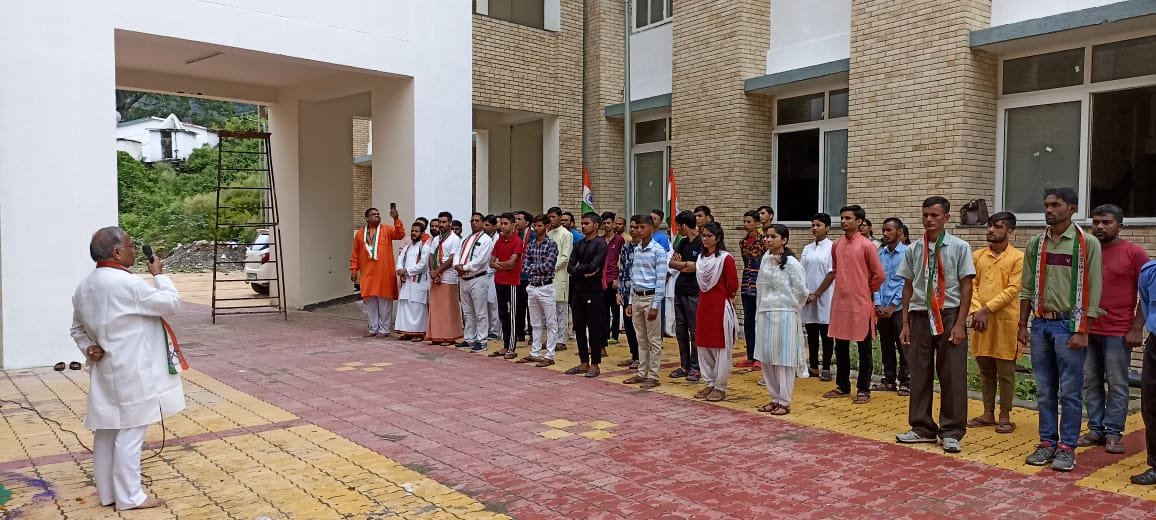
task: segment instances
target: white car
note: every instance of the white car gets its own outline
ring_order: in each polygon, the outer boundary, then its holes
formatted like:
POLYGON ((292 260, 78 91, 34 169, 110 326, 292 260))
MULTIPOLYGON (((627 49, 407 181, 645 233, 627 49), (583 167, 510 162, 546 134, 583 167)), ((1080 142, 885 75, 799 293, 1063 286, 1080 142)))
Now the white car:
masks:
POLYGON ((277 275, 276 268, 275 248, 271 247, 272 237, 269 230, 261 229, 258 233, 252 244, 247 248, 244 269, 246 277, 252 289, 259 294, 270 294, 270 280, 275 279, 277 275))

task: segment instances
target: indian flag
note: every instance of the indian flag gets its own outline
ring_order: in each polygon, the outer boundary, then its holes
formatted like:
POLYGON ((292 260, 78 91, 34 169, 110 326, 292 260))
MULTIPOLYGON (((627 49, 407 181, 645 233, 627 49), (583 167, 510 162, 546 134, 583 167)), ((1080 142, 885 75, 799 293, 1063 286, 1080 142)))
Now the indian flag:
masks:
POLYGON ((668 179, 669 195, 668 213, 667 217, 673 232, 675 218, 679 212, 678 194, 675 177, 675 171, 672 165, 669 169, 668 179))
POLYGON ((583 184, 581 210, 583 214, 590 212, 596 212, 593 203, 593 196, 587 167, 583 165, 583 184))

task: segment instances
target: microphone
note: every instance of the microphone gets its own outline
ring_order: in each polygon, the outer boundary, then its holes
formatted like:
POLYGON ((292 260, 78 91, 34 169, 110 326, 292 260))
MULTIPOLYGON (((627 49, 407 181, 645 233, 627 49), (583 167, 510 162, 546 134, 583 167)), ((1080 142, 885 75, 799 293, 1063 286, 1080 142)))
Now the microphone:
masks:
POLYGON ((155 259, 153 250, 149 244, 145 244, 142 246, 142 250, 147 260, 151 265, 155 259))

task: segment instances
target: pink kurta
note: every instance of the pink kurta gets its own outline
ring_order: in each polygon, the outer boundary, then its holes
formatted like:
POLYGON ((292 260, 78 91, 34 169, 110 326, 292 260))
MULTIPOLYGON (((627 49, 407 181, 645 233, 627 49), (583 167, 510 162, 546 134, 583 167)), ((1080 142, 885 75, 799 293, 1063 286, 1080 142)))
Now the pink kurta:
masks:
POLYGON ((835 277, 829 328, 829 337, 836 339, 855 341, 861 341, 874 335, 875 316, 873 297, 873 293, 878 290, 884 281, 885 277, 877 249, 871 241, 856 232, 850 239, 844 237, 835 241, 832 251, 832 259, 835 277))

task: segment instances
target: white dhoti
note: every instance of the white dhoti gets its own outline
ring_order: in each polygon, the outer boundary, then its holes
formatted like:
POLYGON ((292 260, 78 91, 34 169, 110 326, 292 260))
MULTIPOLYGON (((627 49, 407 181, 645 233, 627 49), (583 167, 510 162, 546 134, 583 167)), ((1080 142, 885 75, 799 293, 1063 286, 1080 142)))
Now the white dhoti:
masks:
POLYGON ((472 345, 483 344, 488 340, 489 330, 489 317, 487 297, 487 283, 489 279, 486 275, 467 280, 463 278, 460 282, 460 296, 464 325, 463 332, 464 340, 472 345))
POLYGON ((422 336, 426 333, 429 317, 428 307, 430 287, 429 277, 426 272, 429 253, 428 245, 419 242, 405 246, 399 256, 397 264, 405 276, 401 280, 394 330, 401 334, 422 336))
POLYGON ((399 334, 416 335, 424 335, 428 324, 428 308, 426 302, 417 302, 406 300, 399 300, 397 308, 396 319, 394 330, 399 334))
POLYGON ((133 428, 117 429, 98 429, 94 431, 93 460, 93 473, 101 504, 104 506, 115 505, 118 510, 131 509, 140 505, 148 498, 141 487, 141 452, 147 429, 147 425, 133 428))

